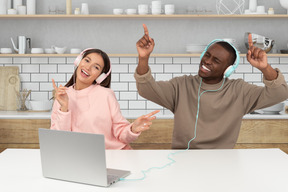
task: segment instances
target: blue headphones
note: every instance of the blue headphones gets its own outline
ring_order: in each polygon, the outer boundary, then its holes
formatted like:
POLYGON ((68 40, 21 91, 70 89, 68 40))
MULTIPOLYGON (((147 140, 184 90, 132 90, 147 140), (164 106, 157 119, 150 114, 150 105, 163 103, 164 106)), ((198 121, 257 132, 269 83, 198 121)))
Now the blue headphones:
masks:
POLYGON ((210 46, 217 42, 225 42, 227 43, 235 50, 236 54, 236 59, 235 63, 227 68, 224 73, 224 78, 228 78, 235 70, 238 66, 239 65, 240 57, 238 50, 230 43, 222 39, 216 39, 214 40, 207 45, 205 49, 202 53, 200 57, 200 62, 202 59, 202 58, 210 46))

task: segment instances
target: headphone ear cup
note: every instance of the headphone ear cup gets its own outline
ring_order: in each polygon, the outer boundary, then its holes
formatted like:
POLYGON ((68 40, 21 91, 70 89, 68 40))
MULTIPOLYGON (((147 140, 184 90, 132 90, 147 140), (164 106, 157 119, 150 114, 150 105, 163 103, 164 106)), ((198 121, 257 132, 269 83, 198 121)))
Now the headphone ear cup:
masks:
POLYGON ((81 53, 80 55, 78 55, 74 62, 74 65, 77 67, 81 61, 83 56, 81 53))
POLYGON ((101 83, 108 75, 104 73, 102 73, 96 80, 97 84, 101 84, 101 83))
POLYGON ((202 53, 200 57, 200 62, 202 59, 202 58, 204 55, 206 51, 206 48, 202 53))
POLYGON ((234 71, 235 70, 234 66, 230 66, 225 70, 224 74, 224 78, 228 78, 234 71))

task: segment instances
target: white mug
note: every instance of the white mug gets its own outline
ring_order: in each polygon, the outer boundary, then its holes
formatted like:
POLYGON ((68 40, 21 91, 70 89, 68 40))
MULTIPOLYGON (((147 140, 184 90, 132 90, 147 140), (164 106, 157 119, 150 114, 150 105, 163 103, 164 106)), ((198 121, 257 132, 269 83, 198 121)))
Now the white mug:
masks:
POLYGON ((135 9, 126 9, 125 11, 127 15, 132 15, 137 13, 137 10, 135 9))
POLYGON ((117 8, 113 9, 113 14, 118 15, 119 15, 123 14, 124 10, 122 9, 117 8))
POLYGON ((138 7, 138 14, 141 15, 145 15, 149 13, 149 8, 148 10, 149 6, 146 4, 139 4, 138 7))
POLYGON ((17 6, 17 11, 19 15, 26 15, 26 6, 20 5, 17 6))
POLYGON ((161 8, 162 2, 160 1, 152 1, 151 4, 151 8, 161 8))
POLYGON ((165 14, 167 15, 171 15, 175 13, 175 5, 173 4, 166 4, 165 7, 165 14))
POLYGON ((157 15, 163 13, 163 9, 161 8, 152 8, 151 11, 152 15, 157 15))
POLYGON ((81 6, 81 14, 84 15, 89 15, 89 12, 88 3, 82 3, 81 6))
POLYGON ((265 13, 265 6, 257 6, 256 11, 258 13, 265 13))

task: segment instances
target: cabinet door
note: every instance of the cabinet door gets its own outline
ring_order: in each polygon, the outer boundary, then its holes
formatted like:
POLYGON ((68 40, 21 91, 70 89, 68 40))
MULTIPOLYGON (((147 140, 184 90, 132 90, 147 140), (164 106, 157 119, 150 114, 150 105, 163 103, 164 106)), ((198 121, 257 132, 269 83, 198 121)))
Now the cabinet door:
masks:
POLYGON ((38 128, 50 128, 50 119, 1 119, 0 122, 0 152, 6 148, 38 148, 39 146, 38 132, 38 128))

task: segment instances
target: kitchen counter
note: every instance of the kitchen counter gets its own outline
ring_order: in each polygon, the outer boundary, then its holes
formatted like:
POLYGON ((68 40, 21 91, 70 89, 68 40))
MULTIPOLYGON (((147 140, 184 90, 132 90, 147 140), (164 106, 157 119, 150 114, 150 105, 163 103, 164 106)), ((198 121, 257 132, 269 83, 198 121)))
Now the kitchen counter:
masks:
MULTIPOLYGON (((51 117, 51 112, 28 112, 10 111, 0 111, 0 119, 50 119, 51 117)), ((281 114, 248 114, 243 117, 243 119, 288 119, 288 114, 286 114, 283 112, 279 113, 281 114)), ((135 119, 144 114, 151 112, 152 111, 147 111, 147 113, 135 114, 137 113, 122 112, 123 116, 128 119, 135 119)), ((164 114, 160 112, 160 113, 156 115, 157 119, 172 119, 175 117, 172 115, 164 115, 164 114)))

